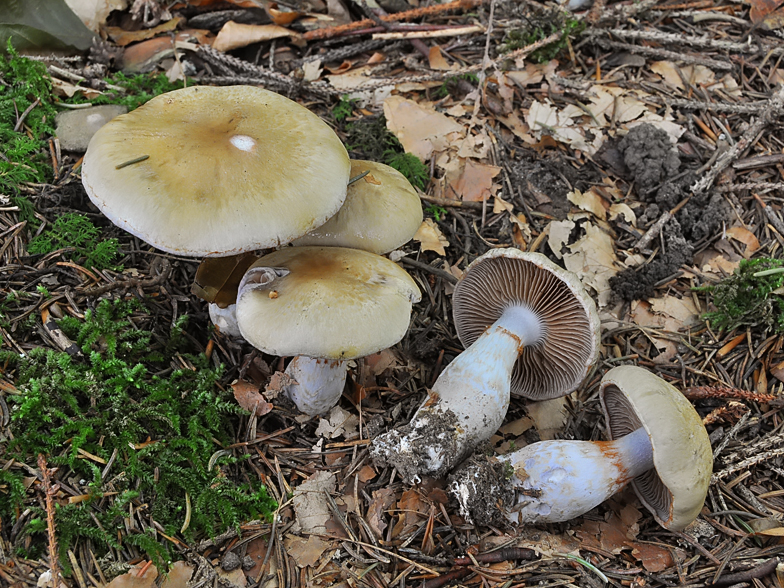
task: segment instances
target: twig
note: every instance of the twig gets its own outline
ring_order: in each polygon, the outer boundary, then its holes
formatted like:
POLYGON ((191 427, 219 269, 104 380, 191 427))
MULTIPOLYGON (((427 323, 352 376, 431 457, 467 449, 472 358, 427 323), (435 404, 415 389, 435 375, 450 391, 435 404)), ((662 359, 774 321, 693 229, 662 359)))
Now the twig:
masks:
POLYGON ((53 492, 45 455, 39 454, 37 460, 38 465, 42 475, 45 498, 45 505, 47 516, 48 546, 50 569, 52 576, 53 588, 58 588, 60 584, 59 559, 55 530, 53 492))
POLYGON ((460 568, 440 575, 436 578, 425 581, 422 585, 423 588, 440 588, 454 581, 459 580, 474 572, 469 568, 460 568))
POLYGON ((765 215, 767 216, 774 228, 784 237, 784 223, 778 216, 775 211, 771 208, 761 199, 759 195, 755 193, 753 196, 758 202, 761 206, 765 215))
MULTIPOLYGON (((449 11, 471 9, 485 2, 487 0, 458 0, 444 4, 437 4, 383 16, 381 20, 385 22, 397 22, 444 13, 449 11)), ((322 40, 341 35, 359 29, 371 27, 377 24, 371 19, 364 19, 343 25, 314 30, 304 33, 303 38, 307 41, 322 40)))
POLYGON ((639 251, 646 249, 650 243, 659 233, 662 229, 688 201, 690 197, 688 197, 683 200, 671 210, 664 213, 662 215, 646 232, 633 247, 639 251))
POLYGON ((469 26, 462 26, 446 28, 435 30, 424 30, 396 31, 372 34, 372 40, 406 40, 413 39, 436 38, 465 35, 484 31, 482 27, 478 25, 473 25, 469 26))
POLYGON ((743 153, 752 143, 761 131, 778 117, 784 104, 784 86, 781 86, 768 102, 767 107, 755 122, 751 124, 736 143, 720 156, 709 171, 690 188, 696 194, 704 192, 710 188, 720 173, 743 153))
POLYGON ((657 57, 658 59, 679 61, 683 63, 702 65, 717 70, 729 71, 734 69, 734 65, 727 61, 721 61, 705 57, 701 57, 682 53, 661 48, 636 45, 622 42, 603 39, 599 36, 595 42, 604 48, 609 48, 627 51, 631 53, 657 57))
MULTIPOLYGON (((597 28, 586 31, 584 34, 590 37, 604 36, 608 34, 621 39, 643 41, 653 41, 664 46, 677 45, 686 45, 699 48, 750 54, 768 53, 768 47, 748 43, 717 40, 706 37, 700 37, 655 31, 615 29, 606 30, 597 28)), ((769 50, 774 54, 780 54, 784 51, 784 47, 779 46, 769 50)))
POLYGON ((748 582, 753 579, 761 579, 771 574, 775 571, 778 564, 778 558, 774 557, 757 566, 752 569, 722 576, 713 583, 707 585, 718 587, 734 585, 748 582))
POLYGON ((81 291, 79 293, 88 296, 98 296, 111 291, 119 289, 127 290, 135 287, 147 288, 159 285, 169 277, 171 271, 171 267, 169 263, 166 259, 162 258, 162 270, 156 277, 144 280, 136 278, 132 278, 127 280, 120 280, 101 286, 81 291))
POLYGON ((770 394, 761 394, 735 388, 723 386, 697 386, 687 388, 683 390, 684 396, 691 400, 710 398, 729 398, 746 400, 767 403, 778 398, 770 394))
POLYGON ((26 118, 33 109, 40 103, 40 99, 36 98, 22 113, 19 117, 13 129, 14 132, 18 132, 21 128, 26 118))
POLYGON ((421 269, 443 279, 452 284, 458 283, 458 279, 450 273, 442 269, 433 267, 428 264, 404 257, 399 260, 404 264, 421 269))

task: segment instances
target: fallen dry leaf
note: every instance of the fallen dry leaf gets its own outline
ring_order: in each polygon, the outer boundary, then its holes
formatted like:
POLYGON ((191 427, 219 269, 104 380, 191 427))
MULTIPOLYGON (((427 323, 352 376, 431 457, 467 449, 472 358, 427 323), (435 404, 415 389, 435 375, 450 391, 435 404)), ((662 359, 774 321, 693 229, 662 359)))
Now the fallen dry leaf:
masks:
POLYGON ((326 522, 331 518, 330 512, 324 492, 334 492, 336 485, 336 479, 335 474, 324 471, 319 471, 309 477, 294 489, 292 499, 298 522, 303 531, 307 533, 326 534, 326 522))
POLYGON ((195 570, 194 566, 184 561, 176 561, 170 568, 168 574, 166 574, 160 588, 187 588, 187 584, 195 570))
POLYGON ((384 511, 390 507, 394 501, 394 491, 389 488, 384 488, 372 491, 372 498, 367 510, 366 520, 377 538, 383 538, 384 532, 388 525, 385 520, 384 511))
POLYGON ((784 23, 784 11, 780 0, 747 0, 743 3, 750 4, 749 18, 754 25, 762 24, 764 28, 771 30, 781 28, 784 23))
POLYGON ((606 220, 606 216, 607 212, 605 208, 603 199, 595 192, 592 189, 585 192, 575 190, 567 194, 567 199, 581 209, 590 212, 596 217, 602 220, 606 220))
POLYGON ((449 243, 433 220, 431 219, 425 219, 413 237, 413 240, 420 242, 422 251, 433 251, 441 255, 446 255, 445 248, 449 246, 449 243))
POLYGON ((149 39, 163 33, 176 30, 178 26, 184 19, 178 16, 170 19, 170 20, 150 29, 143 29, 136 31, 128 31, 120 27, 114 27, 108 26, 103 29, 114 43, 123 47, 131 43, 149 39))
POLYGON ((427 106, 423 106, 411 100, 395 95, 384 100, 383 108, 387 123, 387 127, 398 139, 407 153, 412 153, 424 161, 428 161, 433 153, 446 149, 453 139, 450 135, 464 136, 465 132, 464 126, 444 115, 427 106))
POLYGON ((331 409, 327 418, 320 418, 318 426, 316 430, 316 436, 333 439, 343 436, 347 441, 358 436, 357 428, 359 421, 356 415, 352 414, 338 406, 336 406, 331 409))
POLYGON ((330 542, 322 540, 322 539, 311 534, 307 539, 294 535, 288 535, 285 540, 286 551, 295 561, 298 567, 303 568, 309 566, 314 566, 320 559, 322 555, 330 546, 330 542))
POLYGON ((273 405, 266 401, 265 397, 258 392, 258 387, 250 383, 242 381, 238 381, 231 385, 235 399, 241 407, 257 416, 261 416, 267 414, 273 409, 273 405))
POLYGON ((213 44, 213 48, 220 51, 228 51, 239 48, 244 47, 257 42, 266 41, 289 36, 296 37, 298 34, 276 24, 256 25, 240 24, 233 21, 228 21, 220 30, 213 44))
POLYGON ((105 588, 154 588, 158 573, 156 566, 152 565, 146 568, 147 562, 143 562, 134 566, 127 572, 113 579, 105 588), (137 575, 144 569, 142 576, 137 575))
POLYGON ((562 432, 568 413, 567 408, 567 402, 565 397, 547 400, 537 402, 532 402, 527 405, 527 411, 536 428, 539 435, 542 440, 550 440, 555 439, 558 433, 562 432))
POLYGON ((491 191, 493 184, 493 180, 501 171, 500 167, 479 163, 472 160, 468 159, 459 178, 451 185, 454 191, 463 201, 480 201, 487 200, 493 195, 491 191))
POLYGON ((678 66, 669 61, 660 61, 652 63, 650 67, 653 72, 661 76, 665 82, 680 89, 686 89, 683 79, 687 80, 690 85, 703 86, 715 83, 715 75, 713 71, 706 67, 701 65, 690 65, 678 66))
POLYGON ((428 60, 430 68, 434 70, 449 70, 453 68, 447 62, 438 44, 430 47, 428 60))
POLYGON ((609 281, 618 271, 617 260, 614 250, 612 238, 598 227, 587 222, 584 226, 585 236, 569 247, 570 253, 564 255, 564 261, 567 269, 577 274, 583 283, 589 285, 596 293, 599 309, 605 306, 610 302, 611 292, 609 281))
POLYGON ((744 256, 748 259, 753 253, 759 249, 760 245, 758 240, 754 234, 744 227, 740 226, 732 227, 726 230, 726 234, 733 239, 744 244, 745 246, 744 256))

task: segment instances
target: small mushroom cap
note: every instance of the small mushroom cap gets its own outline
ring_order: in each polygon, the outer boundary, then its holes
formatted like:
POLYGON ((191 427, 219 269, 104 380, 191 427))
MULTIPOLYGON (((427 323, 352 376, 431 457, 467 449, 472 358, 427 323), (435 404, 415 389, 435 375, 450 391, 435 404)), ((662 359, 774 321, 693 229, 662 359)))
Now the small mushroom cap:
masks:
POLYGON ((351 359, 375 353, 397 343, 408 329, 412 304, 420 299, 419 289, 411 277, 397 265, 386 258, 360 250, 332 247, 287 247, 263 257, 252 265, 240 283, 237 305, 237 321, 243 337, 258 349, 279 356, 306 355, 314 358, 351 359))
POLYGON ((397 249, 413 237, 423 220, 423 212, 420 199, 416 191, 407 179, 395 169, 382 163, 360 160, 351 160, 351 178, 368 171, 368 175, 349 185, 345 202, 338 212, 324 224, 292 243, 297 246, 308 245, 349 247, 381 254, 397 249))
POLYGON ((613 440, 622 437, 641 427, 648 433, 653 450, 654 468, 635 478, 631 483, 640 500, 662 527, 679 531, 696 519, 704 503, 711 477, 713 460, 709 438, 701 419, 695 409, 679 390, 645 369, 634 366, 619 366, 608 371, 602 380, 600 395, 608 426, 609 435, 613 440))
POLYGON ((83 185, 90 199, 113 223, 163 251, 190 256, 227 255, 285 244, 319 225, 335 214, 345 198, 350 166, 348 154, 333 130, 317 116, 293 101, 264 89, 247 86, 217 87, 196 86, 160 95, 137 109, 106 124, 91 139, 82 168, 83 185))
POLYGON ((511 392, 534 400, 543 400, 564 396, 577 388, 597 359, 600 339, 600 323, 594 302, 584 289, 576 275, 556 265, 543 255, 510 248, 500 248, 491 250, 471 263, 455 289, 453 297, 453 312, 457 333, 464 346, 469 346, 512 305, 519 304, 526 306, 542 321, 543 338, 535 344, 526 346, 514 366, 512 374, 511 392))

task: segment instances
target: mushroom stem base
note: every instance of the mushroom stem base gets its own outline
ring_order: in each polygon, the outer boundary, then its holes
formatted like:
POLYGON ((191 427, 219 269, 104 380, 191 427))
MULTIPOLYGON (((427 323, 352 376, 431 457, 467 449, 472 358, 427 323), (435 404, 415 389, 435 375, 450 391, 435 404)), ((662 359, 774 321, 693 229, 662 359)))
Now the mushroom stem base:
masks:
POLYGON ((304 356, 297 356, 290 362, 285 371, 296 383, 290 384, 285 390, 300 411, 310 416, 314 416, 325 413, 337 404, 344 389, 348 363, 341 360, 317 359, 304 356))
POLYGON ((652 447, 646 431, 641 428, 616 441, 600 441, 596 442, 557 440, 534 443, 495 460, 478 458, 470 460, 453 474, 450 480, 450 490, 460 504, 461 514, 479 524, 497 524, 504 519, 514 523, 543 523, 567 521, 583 514, 613 495, 635 477, 653 467, 652 447), (499 498, 502 505, 501 511, 495 506, 499 498))
POLYGON ((443 477, 481 442, 488 439, 497 430, 506 414, 510 399, 511 370, 522 349, 524 336, 512 330, 511 321, 505 315, 476 340, 474 344, 452 361, 438 378, 430 394, 419 408, 409 424, 376 437, 370 447, 371 457, 380 465, 393 465, 405 481, 419 482, 421 476, 443 477))

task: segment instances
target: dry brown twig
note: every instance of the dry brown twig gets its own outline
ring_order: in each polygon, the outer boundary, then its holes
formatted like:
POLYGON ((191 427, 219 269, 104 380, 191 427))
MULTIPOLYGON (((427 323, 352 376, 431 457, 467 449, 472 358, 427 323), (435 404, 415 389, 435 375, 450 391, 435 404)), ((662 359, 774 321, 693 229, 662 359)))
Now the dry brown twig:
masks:
POLYGON ((50 571, 52 576, 53 588, 59 588, 60 584, 60 576, 55 524, 54 518, 55 514, 53 495, 56 489, 51 486, 50 474, 44 454, 39 454, 37 460, 38 465, 41 471, 45 498, 45 505, 47 516, 48 546, 50 571))
POLYGON ((742 154, 755 140, 765 127, 772 123, 780 114, 784 105, 784 84, 773 95, 768 102, 767 107, 742 135, 739 140, 724 153, 719 156, 709 171, 690 188, 696 194, 704 192, 710 188, 720 173, 742 154))

